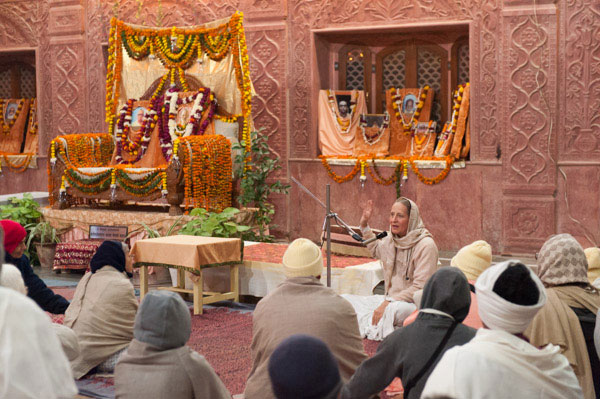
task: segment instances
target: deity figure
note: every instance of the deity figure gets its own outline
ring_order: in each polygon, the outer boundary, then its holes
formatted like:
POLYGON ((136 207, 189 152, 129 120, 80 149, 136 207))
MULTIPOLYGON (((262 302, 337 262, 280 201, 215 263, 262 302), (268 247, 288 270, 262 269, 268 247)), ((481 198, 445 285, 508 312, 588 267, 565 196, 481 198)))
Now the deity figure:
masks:
POLYGON ((349 108, 347 102, 345 101, 340 101, 338 104, 338 109, 340 117, 344 118, 348 117, 349 108))

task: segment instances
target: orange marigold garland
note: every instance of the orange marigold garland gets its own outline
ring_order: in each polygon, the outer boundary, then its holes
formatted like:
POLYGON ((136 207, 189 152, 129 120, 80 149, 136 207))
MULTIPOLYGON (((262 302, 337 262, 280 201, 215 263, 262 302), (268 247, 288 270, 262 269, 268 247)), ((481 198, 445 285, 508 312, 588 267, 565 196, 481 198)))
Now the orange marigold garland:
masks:
POLYGON ((418 157, 420 158, 410 157, 409 160, 410 164, 413 171, 417 176, 420 181, 426 184, 431 185, 437 184, 444 180, 448 174, 451 168, 454 161, 453 156, 446 156, 445 158, 427 157, 418 157), (416 159, 423 160, 438 160, 445 159, 446 165, 444 169, 435 177, 431 178, 423 176, 419 170, 415 162, 416 159))
POLYGON ((219 212, 231 205, 232 177, 231 152, 231 143, 222 135, 204 135, 198 136, 194 135, 180 138, 177 145, 178 157, 181 161, 184 174, 184 204, 186 208, 196 208, 200 207, 212 211, 219 212))
POLYGON ((353 169, 345 176, 340 176, 335 173, 332 169, 328 162, 327 157, 323 156, 319 156, 321 161, 328 173, 331 178, 338 183, 343 183, 352 180, 361 169, 361 160, 357 159, 353 169))

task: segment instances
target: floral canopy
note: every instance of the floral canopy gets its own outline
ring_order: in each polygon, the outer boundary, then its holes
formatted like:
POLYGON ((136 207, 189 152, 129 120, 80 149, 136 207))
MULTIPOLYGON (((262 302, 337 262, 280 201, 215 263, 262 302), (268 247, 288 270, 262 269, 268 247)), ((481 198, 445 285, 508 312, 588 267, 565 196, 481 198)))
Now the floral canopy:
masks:
POLYGON ((214 117, 230 121, 242 116, 244 120, 242 139, 249 148, 249 136, 251 105, 253 89, 250 79, 246 42, 243 24, 243 13, 237 12, 229 18, 195 26, 163 28, 134 25, 112 18, 109 39, 109 55, 107 68, 106 107, 106 120, 109 126, 109 133, 113 133, 116 110, 132 98, 139 98, 153 88, 152 98, 160 95, 165 87, 176 83, 185 91, 189 90, 189 80, 194 79, 204 87, 208 87, 216 96, 221 112, 214 117))

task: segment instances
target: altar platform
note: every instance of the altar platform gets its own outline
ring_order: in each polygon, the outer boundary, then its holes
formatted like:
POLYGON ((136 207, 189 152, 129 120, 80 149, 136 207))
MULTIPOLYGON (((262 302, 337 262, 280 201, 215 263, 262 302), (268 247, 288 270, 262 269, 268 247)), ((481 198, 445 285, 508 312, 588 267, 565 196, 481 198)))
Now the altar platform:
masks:
MULTIPOLYGON (((58 210, 47 207, 41 210, 45 218, 53 227, 67 230, 61 237, 62 242, 89 238, 89 225, 127 226, 129 234, 131 247, 138 240, 148 237, 143 224, 164 234, 180 217, 181 219, 180 227, 192 217, 186 215, 180 216, 170 216, 159 207, 140 207, 140 210, 119 210, 84 208, 73 208, 58 210)), ((285 278, 281 261, 288 244, 280 243, 266 243, 244 242, 243 264, 239 268, 239 295, 263 297, 277 287, 285 278)), ((371 295, 375 286, 384 279, 380 262, 375 259, 362 256, 342 256, 333 254, 332 259, 332 289, 341 294, 371 295)), ((204 290, 209 291, 222 291, 229 288, 229 271, 227 267, 218 267, 204 271, 204 290)), ((165 281, 163 277, 165 271, 160 268, 154 268, 159 275, 150 274, 150 282, 153 287, 165 281)), ((240 212, 237 222, 245 225, 245 219, 252 215, 248 212, 240 212)), ((169 270, 175 287, 177 279, 177 270, 169 270)), ((191 289, 193 285, 186 272, 186 289, 191 289)), ((324 267, 321 281, 326 285, 326 268, 324 267)), ((325 248, 323 248, 324 266, 326 257, 325 248)), ((357 255, 366 253, 358 251, 357 255)))

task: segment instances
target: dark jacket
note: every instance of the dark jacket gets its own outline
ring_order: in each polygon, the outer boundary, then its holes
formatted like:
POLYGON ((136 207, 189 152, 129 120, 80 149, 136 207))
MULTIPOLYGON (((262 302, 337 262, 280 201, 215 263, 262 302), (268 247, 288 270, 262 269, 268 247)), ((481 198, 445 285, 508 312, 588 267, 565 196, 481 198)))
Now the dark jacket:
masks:
POLYGON ((461 323, 467 315, 470 307, 470 294, 468 281, 459 269, 452 267, 445 267, 438 270, 425 285, 421 303, 421 309, 435 309, 451 315, 454 319, 441 315, 420 312, 415 321, 411 324, 395 331, 383 340, 374 356, 361 364, 351 379, 343 388, 341 398, 368 398, 386 388, 396 376, 402 380, 404 386, 415 377, 433 356, 437 348, 450 328, 455 326, 447 341, 433 362, 416 382, 405 399, 419 399, 429 376, 443 355, 445 351, 455 346, 467 343, 475 336, 476 330, 461 323))
POLYGON ((50 289, 46 285, 33 271, 28 258, 24 255, 17 259, 6 253, 5 258, 6 263, 14 264, 20 271, 25 284, 28 290, 28 296, 32 299, 45 311, 55 314, 63 314, 69 305, 69 301, 60 295, 56 294, 50 289))

